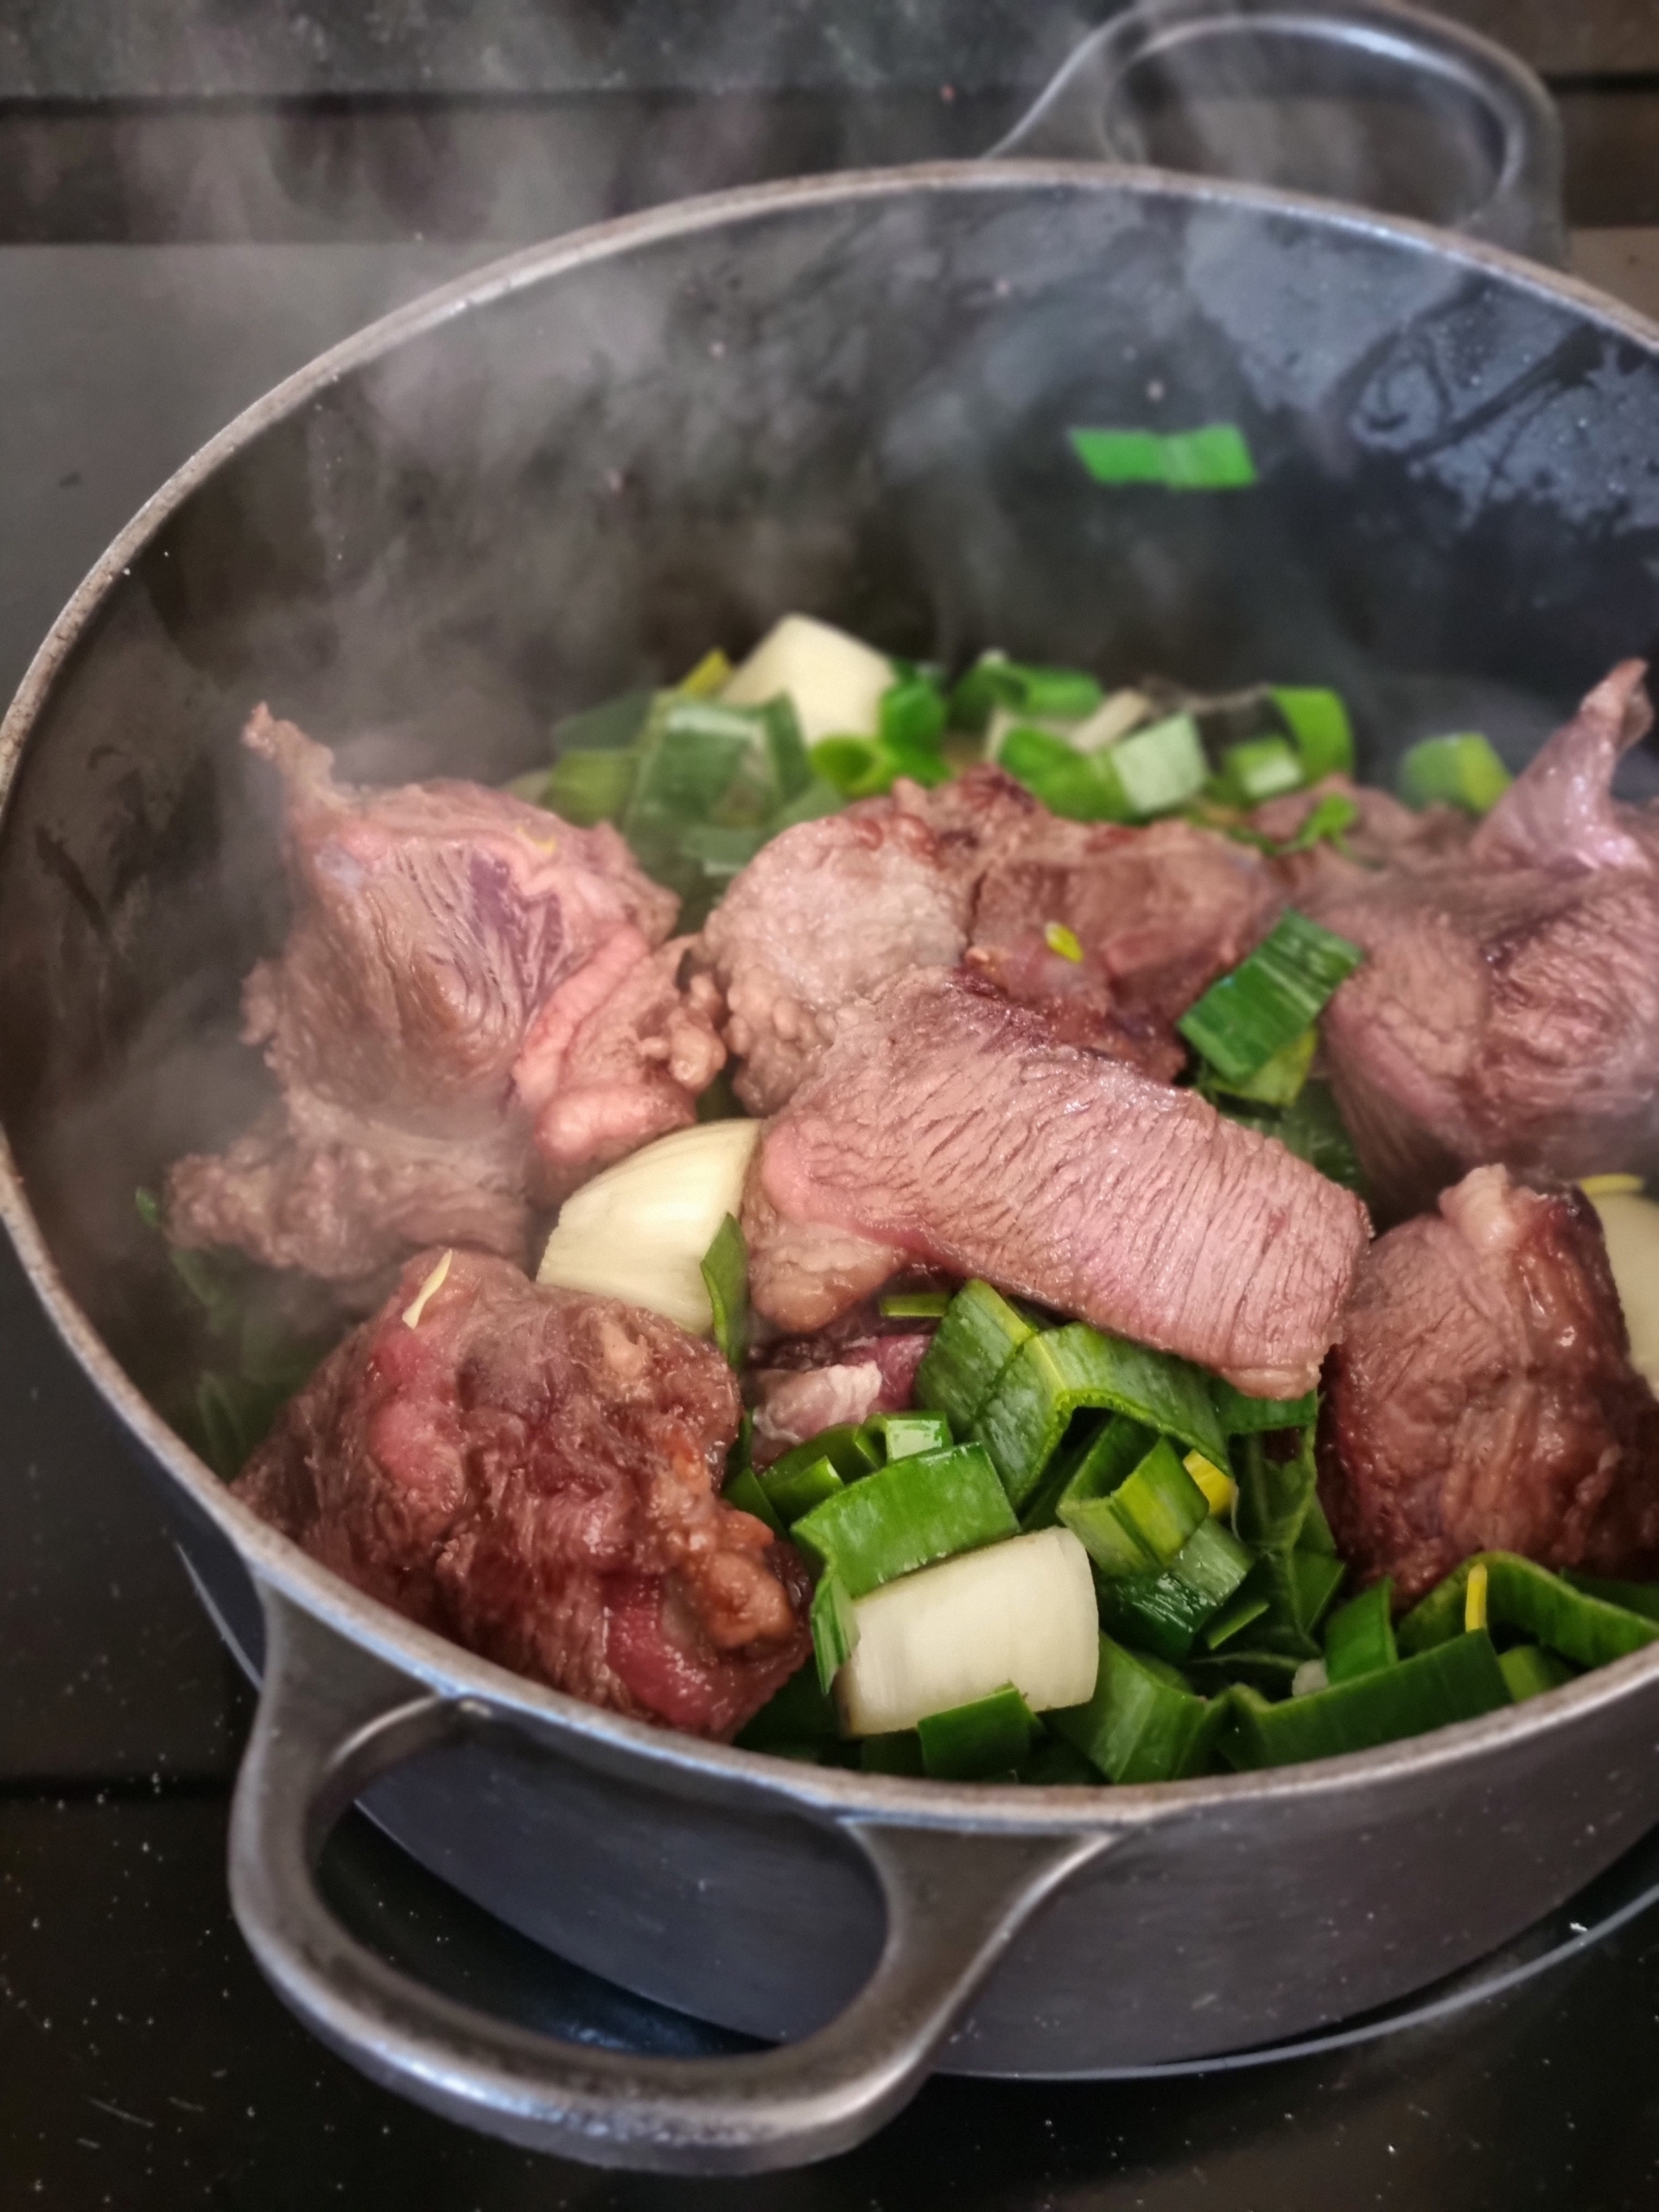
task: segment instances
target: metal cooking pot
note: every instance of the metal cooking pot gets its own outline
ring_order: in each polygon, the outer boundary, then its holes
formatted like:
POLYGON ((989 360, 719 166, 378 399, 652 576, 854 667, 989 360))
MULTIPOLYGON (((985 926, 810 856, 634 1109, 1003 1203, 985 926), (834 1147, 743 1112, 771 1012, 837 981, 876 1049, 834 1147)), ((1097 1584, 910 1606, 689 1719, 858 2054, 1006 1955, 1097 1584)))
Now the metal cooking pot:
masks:
POLYGON ((931 2069, 1059 2077, 1237 2050, 1378 2005, 1476 1958, 1583 1885, 1659 1816, 1659 1648, 1521 1707, 1382 1751, 1300 1769, 1144 1789, 963 1789, 778 1763, 623 1720, 507 1675, 359 1596, 245 1513, 153 1409, 169 1378, 162 1256, 131 1204, 163 1161, 241 1127, 260 1088, 234 1033, 239 979, 282 929, 270 802, 235 734, 261 696, 340 747, 346 773, 511 775, 541 756, 549 715, 745 642, 784 607, 809 607, 900 652, 1010 651, 1222 688, 1263 675, 1344 690, 1371 769, 1466 701, 1519 753, 1618 657, 1650 645, 1659 534, 1659 330, 1579 286, 1487 245, 1265 189, 1032 160, 792 183, 664 210, 522 254, 394 315, 289 380, 211 443, 149 503, 86 580, 31 670, 0 735, 0 1210, 58 1326, 160 1484, 202 1595, 264 1687, 234 1809, 231 1880, 238 1917, 266 1972, 302 2018, 359 2066, 435 2109, 544 2150, 681 2172, 737 2172, 825 2156, 874 2129, 931 2069), (358 1795, 416 1857, 517 1929, 634 1990, 785 2046, 709 2063, 639 2058, 541 2040, 421 1990, 346 1936, 313 1873, 328 1826, 358 1795), (1255 490, 1189 496, 1093 486, 1068 451, 1071 426, 1240 423, 1262 473, 1255 490))

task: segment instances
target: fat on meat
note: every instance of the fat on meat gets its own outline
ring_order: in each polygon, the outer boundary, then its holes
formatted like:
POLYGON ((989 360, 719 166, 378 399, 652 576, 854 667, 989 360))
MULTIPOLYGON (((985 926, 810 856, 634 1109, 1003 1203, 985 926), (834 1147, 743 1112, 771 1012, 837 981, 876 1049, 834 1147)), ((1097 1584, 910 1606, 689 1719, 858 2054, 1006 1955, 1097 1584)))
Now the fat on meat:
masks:
POLYGON ((1499 1165, 1478 1166, 1440 1197, 1438 1213, 1417 1217, 1382 1236, 1364 1256, 1327 1370, 1319 1446, 1320 1496, 1340 1550, 1363 1583, 1392 1574, 1400 1602, 1413 1602, 1474 1551, 1513 1550, 1546 1565, 1616 1576, 1649 1576, 1659 1567, 1659 1404, 1630 1360, 1625 1327, 1594 1207, 1575 1189, 1526 1187, 1499 1165))
POLYGON ((969 964, 1006 996, 1041 1014, 1056 1038, 1110 1054, 1167 1080, 1186 1057, 1173 1024, 1213 979, 1234 965, 1271 927, 1282 898, 1257 856, 1220 836, 1179 822, 1137 830, 1058 818, 1000 769, 981 766, 931 792, 902 779, 891 794, 783 833, 738 875, 704 928, 702 952, 730 1008, 725 1039, 741 1066, 734 1088, 752 1111, 776 1112, 816 1066, 834 1036, 840 1011, 907 969, 969 964))
POLYGON ((1436 1193, 1474 1166, 1494 1163, 1564 1177, 1648 1167, 1659 1150, 1659 821, 1647 810, 1615 804, 1610 788, 1618 758, 1649 726, 1641 663, 1618 667, 1541 752, 1459 851, 1408 868, 1330 869, 1299 896, 1306 912, 1363 947, 1368 958, 1336 994, 1321 1022, 1322 1042, 1337 1098, 1382 1211, 1395 1218, 1432 1205, 1436 1193))
POLYGON ((1370 1229, 1364 1207, 1275 1142, 1223 1117, 1199 1095, 1154 1082, 1118 1061, 1056 1041, 1040 1018, 963 973, 911 969, 845 1013, 830 1051, 761 1140, 744 1198, 753 1303, 764 1319, 789 1332, 820 1329, 902 1268, 921 1265, 979 1277, 1108 1330, 1191 1358, 1259 1396, 1295 1396, 1314 1384, 1370 1229))
POLYGON ((694 1098, 723 1062, 715 990, 705 977, 678 986, 682 948, 665 945, 677 902, 644 874, 609 826, 582 830, 505 794, 455 780, 370 791, 336 785, 328 751, 260 708, 245 741, 281 773, 293 921, 281 953, 255 967, 244 988, 244 1039, 263 1050, 281 1099, 226 1153, 180 1160, 167 1179, 168 1231, 181 1245, 235 1244, 267 1263, 350 1282, 429 1242, 464 1242, 523 1257, 531 1197, 556 1198, 619 1154, 694 1119, 694 1098))
POLYGON ((234 1487, 249 1508, 360 1590, 499 1664, 599 1706, 701 1735, 729 1738, 801 1663, 810 1649, 808 1577, 797 1553, 716 1493, 741 1412, 734 1379, 719 1354, 660 1317, 622 1303, 537 1285, 501 1258, 429 1250, 410 1260, 387 1304, 340 1345, 289 1406, 234 1487))
POLYGON ((910 1408, 916 1373, 934 1333, 935 1323, 883 1319, 872 1305, 853 1307, 830 1327, 812 1336, 773 1341, 751 1355, 753 1363, 744 1390, 753 1409, 753 1448, 755 1464, 763 1466, 827 1428, 910 1408))

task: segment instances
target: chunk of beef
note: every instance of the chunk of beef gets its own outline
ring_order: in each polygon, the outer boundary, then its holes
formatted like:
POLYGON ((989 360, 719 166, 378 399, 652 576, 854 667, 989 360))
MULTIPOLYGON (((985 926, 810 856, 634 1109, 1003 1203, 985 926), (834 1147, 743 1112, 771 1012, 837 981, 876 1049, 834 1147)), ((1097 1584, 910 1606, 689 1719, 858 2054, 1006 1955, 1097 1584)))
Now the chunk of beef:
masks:
POLYGON ((1002 772, 986 766, 931 792, 902 779, 891 795, 784 833, 737 877, 705 928, 702 948, 731 1008, 726 1041, 744 1065, 735 1088, 753 1111, 776 1112, 815 1066, 834 1033, 838 1011, 909 967, 952 966, 963 958, 1006 995, 1041 1013, 1056 1038, 1111 1054, 1167 1079, 1185 1058, 1173 1024, 1216 976, 1235 964, 1272 925, 1281 899, 1257 855, 1210 832, 1173 822, 1140 830, 1058 818, 1002 772), (1056 930, 1077 938, 1077 960, 1053 948, 1056 930))
POLYGON ((1340 1549, 1364 1582, 1391 1574, 1402 1603, 1420 1597, 1473 1551, 1514 1550, 1548 1566, 1637 1577, 1659 1571, 1659 1405, 1629 1360, 1625 1329, 1594 1209, 1577 1191, 1526 1189, 1498 1166, 1484 1166, 1442 1194, 1438 1215, 1418 1217, 1386 1234, 1365 1255, 1330 1363, 1319 1440, 1320 1495, 1340 1549))
POLYGON ((1614 804, 1609 789, 1618 753, 1648 726, 1639 663, 1617 669, 1517 780, 1458 857, 1410 871, 1331 876, 1304 903, 1319 920, 1365 948, 1367 961, 1339 989, 1322 1021, 1322 1038, 1339 1105, 1383 1211, 1396 1216, 1420 1209, 1471 1166, 1494 1162, 1567 1177, 1649 1166, 1659 1150, 1659 828, 1643 810, 1614 804))
POLYGON ((806 1576, 798 1555, 756 1520, 721 1503, 715 1489, 740 1416, 735 1383, 720 1355, 660 1317, 621 1303, 535 1285, 505 1261, 473 1253, 424 1253, 407 1265, 393 1298, 337 1349, 288 1408, 235 1486, 249 1507, 359 1589, 499 1663, 601 1706, 703 1735, 728 1738, 799 1665, 809 1649, 806 1576))
POLYGON ((745 1198, 753 1303, 762 1316, 791 1331, 820 1328, 906 1263, 980 1276, 1103 1327, 1193 1359, 1258 1395, 1296 1395, 1315 1381, 1368 1230, 1364 1208, 1276 1143, 1223 1118, 1197 1093, 1165 1087, 1110 1059, 1056 1042, 1040 1020, 967 976, 912 969, 844 1014, 833 1047, 761 1141, 745 1198))
POLYGON ((750 1110, 767 1114, 785 1103, 833 1034, 836 1013, 843 1004, 910 965, 954 965, 964 948, 971 901, 969 887, 946 868, 931 830, 912 813, 883 804, 798 825, 772 840, 734 880, 704 926, 702 946, 730 1010, 726 1040, 742 1065, 734 1087, 750 1110))
POLYGON ((1455 807, 1437 804, 1414 810, 1380 788, 1357 785, 1345 776, 1333 772, 1307 790, 1284 794, 1257 805, 1249 817, 1255 831, 1280 843, 1292 843, 1317 805, 1330 797, 1344 797, 1357 809, 1357 819, 1341 834, 1339 846, 1323 839, 1306 851, 1281 853, 1268 862, 1270 874, 1294 904, 1306 905, 1325 887, 1336 889, 1364 883, 1371 871, 1415 873, 1458 858, 1465 851, 1476 828, 1470 817, 1455 807))
POLYGON ((1138 830, 1050 818, 1003 841, 978 881, 968 963, 1015 1001, 1042 1013, 1057 1039, 1106 1051, 1166 1081, 1179 1072, 1186 1055, 1174 1023, 1216 978, 1237 964, 1272 927, 1282 902, 1257 854, 1211 831, 1173 819, 1138 830))
POLYGON ((226 1154, 179 1162, 168 1179, 168 1230, 181 1244, 236 1243, 267 1262, 342 1279, 365 1274, 420 1243, 462 1240, 520 1256, 540 1139, 553 1195, 623 1150, 693 1118, 693 1096, 721 1059, 711 991, 686 995, 653 953, 671 929, 677 902, 645 876, 609 827, 582 830, 505 794, 454 781, 367 792, 334 785, 327 751, 260 709, 245 741, 282 772, 294 920, 282 954, 257 966, 245 987, 245 1039, 262 1047, 282 1092, 282 1106, 226 1154))
POLYGON ((756 1465, 767 1465, 784 1452, 833 1426, 865 1421, 878 1414, 906 1410, 911 1404, 915 1376, 934 1332, 934 1323, 882 1319, 872 1305, 860 1305, 817 1335, 773 1342, 755 1354, 746 1392, 753 1405, 753 1454, 756 1465))

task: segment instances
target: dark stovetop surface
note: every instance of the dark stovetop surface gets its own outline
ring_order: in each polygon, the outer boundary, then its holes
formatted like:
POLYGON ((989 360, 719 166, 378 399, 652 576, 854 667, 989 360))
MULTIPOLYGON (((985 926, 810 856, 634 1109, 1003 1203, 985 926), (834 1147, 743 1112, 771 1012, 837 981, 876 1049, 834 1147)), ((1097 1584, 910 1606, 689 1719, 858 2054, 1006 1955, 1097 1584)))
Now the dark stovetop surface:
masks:
MULTIPOLYGON (((1507 2212, 1524 2205, 1611 2212, 1659 2202, 1659 1915, 1637 1915, 1600 1943, 1456 2017, 1372 2043, 1238 2074, 1062 2088, 937 2082, 874 2144, 810 2172, 739 2183, 685 2183, 602 2174, 512 2152, 416 2111, 361 2080, 302 2034, 259 1980, 229 1919, 222 1879, 228 1795, 249 1705, 165 1538, 156 1503, 34 1306, 9 1249, 0 1244, 0 2212, 38 2205, 136 2212, 303 2212, 334 2202, 447 2212, 514 2206, 886 2208, 920 2203, 1243 2212, 1507 2212)), ((0 697, 9 695, 35 640, 112 531, 206 433, 327 341, 480 254, 479 248, 359 245, 6 247, 0 254, 0 697)), ((343 1836, 332 1877, 353 1919, 440 1979, 567 2031, 696 2050, 701 2032, 543 1958, 462 1909, 361 1826, 343 1836)), ((1648 240, 1600 245, 1597 268, 1641 282, 1648 240)), ((1621 1892, 1659 1878, 1659 1854, 1621 1892)))

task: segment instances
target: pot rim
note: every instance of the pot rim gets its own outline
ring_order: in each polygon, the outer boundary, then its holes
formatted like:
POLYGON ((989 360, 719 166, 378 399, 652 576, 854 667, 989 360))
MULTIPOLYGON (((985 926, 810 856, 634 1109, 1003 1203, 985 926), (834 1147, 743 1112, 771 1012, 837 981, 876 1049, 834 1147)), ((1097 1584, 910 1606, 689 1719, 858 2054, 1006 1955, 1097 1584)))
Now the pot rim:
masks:
MULTIPOLYGON (((184 1491, 232 1544, 259 1586, 271 1586, 351 1643, 443 1697, 472 1700, 588 1763, 648 1770, 665 1786, 698 1794, 738 1795, 832 1822, 856 1816, 984 1833, 1123 1831, 1239 1802, 1315 1800, 1501 1755, 1521 1739, 1550 1735, 1631 1697, 1659 1675, 1659 1643, 1522 1705, 1373 1750, 1299 1765, 1157 1784, 1049 1786, 958 1784, 803 1765, 629 1719, 522 1677, 409 1620, 337 1577, 245 1508, 141 1395, 68 1290, 48 1249, 3 1128, 0 1126, 0 1214, 33 1287, 65 1344, 132 1440, 184 1491)), ((448 321, 570 271, 690 234, 809 209, 925 193, 1104 192, 1298 217, 1332 232, 1386 236, 1573 308, 1604 328, 1659 354, 1659 324, 1585 283, 1479 240, 1282 189, 1115 163, 1001 158, 991 163, 931 162, 737 188, 586 227, 482 264, 397 308, 292 372, 213 436, 146 500, 83 579, 37 651, 0 726, 0 836, 26 748, 58 674, 133 561, 170 516, 221 466, 340 378, 448 321)))

